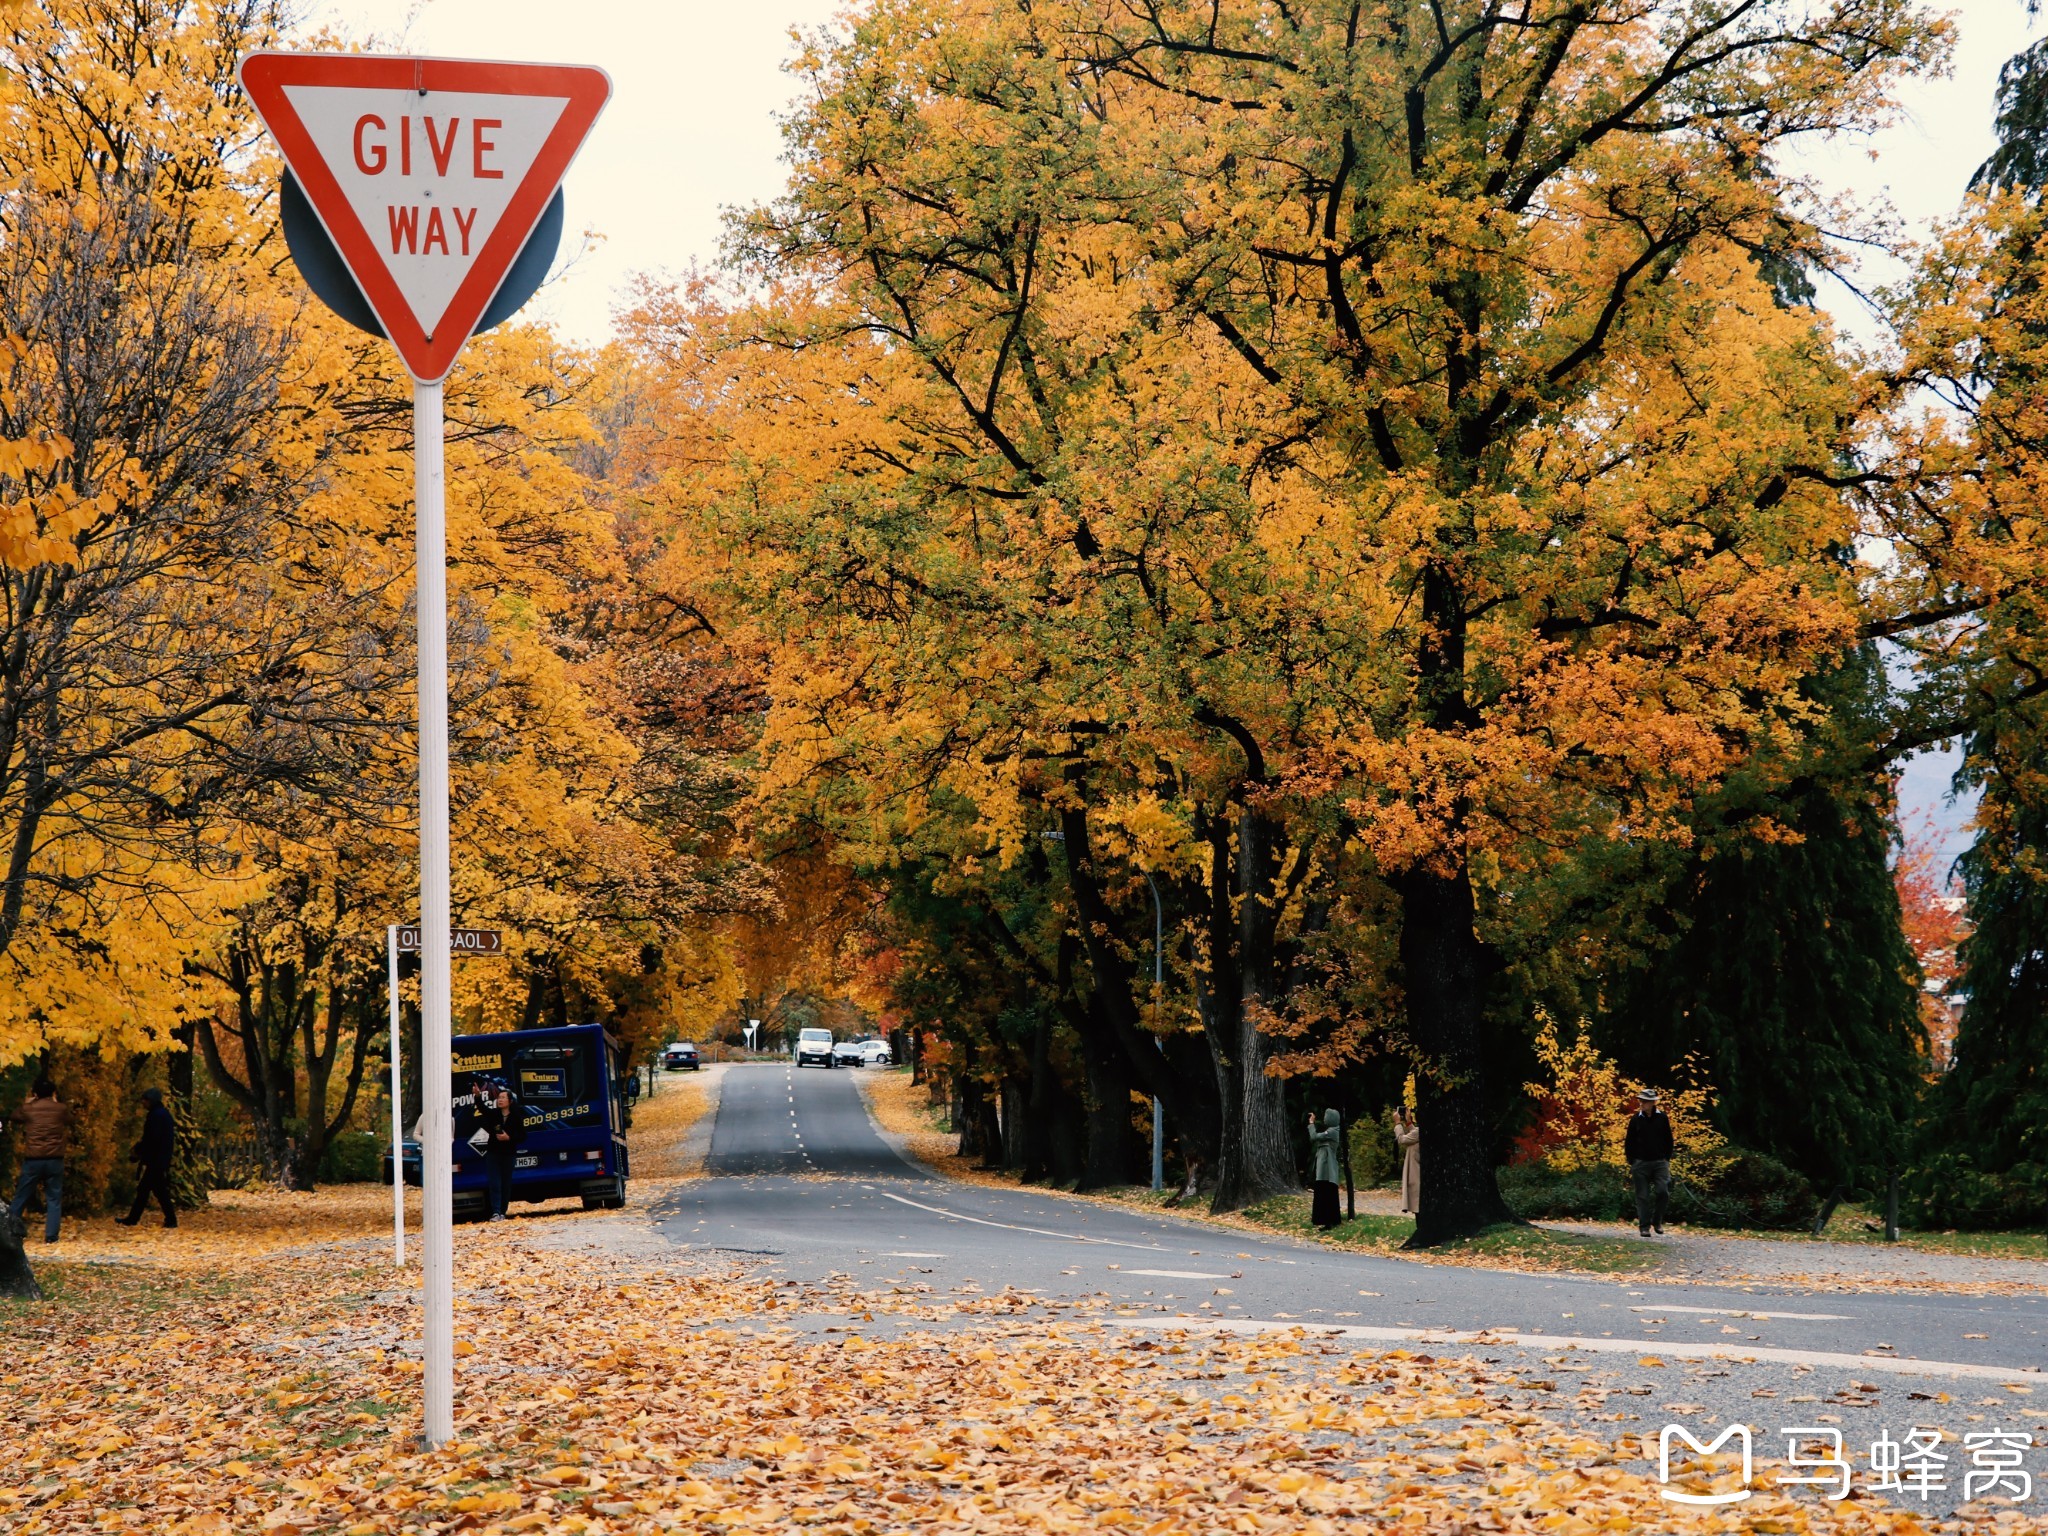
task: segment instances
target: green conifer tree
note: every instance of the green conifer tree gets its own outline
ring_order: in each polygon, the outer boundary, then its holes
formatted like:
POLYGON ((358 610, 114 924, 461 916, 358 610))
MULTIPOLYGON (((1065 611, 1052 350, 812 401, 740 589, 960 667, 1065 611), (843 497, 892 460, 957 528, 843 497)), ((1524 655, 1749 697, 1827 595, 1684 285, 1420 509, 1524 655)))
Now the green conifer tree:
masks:
MULTIPOLYGON (((1774 831, 1716 838, 1685 863, 1668 889, 1664 947, 1651 949, 1609 992, 1611 1005, 1597 1025, 1600 1038, 1634 1076, 1670 1082, 1687 1054, 1698 1054, 1717 1093, 1721 1127, 1734 1143, 1773 1155, 1812 1180, 1821 1192, 1880 1188, 1902 1160, 1923 1080, 1925 1041, 1917 1006, 1918 967, 1905 937, 1889 860, 1894 838, 1888 787, 1867 781, 1844 784, 1819 774, 1804 776, 1774 811, 1774 831)), ((1813 686, 1833 704, 1833 731, 1846 741, 1862 737, 1884 692, 1880 663, 1867 650, 1813 686)))
POLYGON ((1959 782, 1983 787, 1976 840, 1959 862, 1973 927, 1960 951, 1966 995, 1951 1066, 1940 1082, 1922 1138, 1922 1157, 1906 1191, 1917 1218, 1945 1225, 2006 1226, 2039 1224, 2048 1205, 2048 755, 2039 723, 2014 721, 2001 732, 1984 731, 1974 740, 1959 782))

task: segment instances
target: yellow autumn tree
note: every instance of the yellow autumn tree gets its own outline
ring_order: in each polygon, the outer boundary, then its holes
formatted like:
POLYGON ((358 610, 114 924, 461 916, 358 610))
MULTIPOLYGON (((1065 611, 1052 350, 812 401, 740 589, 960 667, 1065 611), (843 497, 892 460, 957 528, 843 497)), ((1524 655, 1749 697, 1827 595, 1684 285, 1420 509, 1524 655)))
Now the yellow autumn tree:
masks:
POLYGON ((1444 26, 1418 27, 1402 5, 1005 6, 961 0, 882 3, 806 50, 788 197, 740 222, 733 246, 760 296, 740 305, 656 295, 636 344, 650 367, 680 376, 668 504, 693 532, 694 581, 760 644, 770 672, 763 805, 879 868, 942 856, 963 871, 1015 870, 1057 833, 1050 883, 1107 1038, 1210 1163, 1222 1206, 1293 1185, 1277 1078, 1301 956, 1338 922, 1385 921, 1384 960, 1432 1139, 1418 1243, 1454 1237, 1507 1214, 1493 1182, 1487 1010, 1493 902, 1589 840, 1686 839, 1698 796, 1797 742, 1815 719, 1803 682, 1863 636, 1862 595, 1840 556, 1862 524, 1841 472, 1868 428, 1871 393, 1813 309, 1781 301, 1772 267, 1826 257, 1797 185, 1772 170, 1784 143, 1880 119, 1896 79, 1940 56, 1943 27, 1909 0, 1736 8, 1565 3, 1443 7, 1444 26), (1136 1020, 1136 974, 1149 926, 1148 873, 1165 888, 1209 1060, 1169 1070, 1136 1020), (1105 823, 1156 801, 1181 832, 1110 839, 1105 823))
MULTIPOLYGON (((1569 1039, 1562 1038, 1555 1019, 1541 1016, 1534 1051, 1546 1078, 1525 1085, 1537 1107, 1538 1119, 1526 1141, 1539 1150, 1544 1161, 1558 1171, 1575 1172, 1598 1166, 1626 1168, 1623 1145, 1639 1092, 1653 1086, 1625 1076, 1614 1061, 1598 1051, 1588 1027, 1582 1023, 1569 1039)), ((1711 1119, 1714 1097, 1712 1087, 1701 1078, 1698 1062, 1687 1062, 1684 1069, 1685 1085, 1661 1091, 1660 1107, 1670 1117, 1676 1150, 1687 1155, 1712 1152, 1726 1143, 1711 1119)))
MULTIPOLYGON (((275 40, 285 12, 272 4, 55 0, 23 8, 0 43, 0 259, 3 263, 0 506, 6 507, 9 700, 30 700, 0 723, 0 841, 12 858, 0 899, 0 1062, 62 1041, 159 1050, 178 1038, 211 1051, 260 1124, 287 1179, 344 1123, 382 1014, 382 929, 416 907, 409 383, 382 342, 353 331, 312 300, 286 258, 274 223, 278 166, 232 76, 239 55, 275 40), (287 1088, 258 1105, 255 1067, 282 1070, 287 1088), (89 422, 65 418, 75 399, 96 403, 89 422)), ((457 972, 463 1028, 505 1027, 531 1017, 546 987, 579 1017, 610 1015, 612 995, 691 906, 686 863, 644 813, 654 790, 620 721, 619 660, 592 639, 628 600, 612 508, 596 495, 578 457, 597 442, 580 404, 598 377, 596 361, 530 325, 475 340, 447 388, 457 918, 507 930, 508 963, 457 972)))

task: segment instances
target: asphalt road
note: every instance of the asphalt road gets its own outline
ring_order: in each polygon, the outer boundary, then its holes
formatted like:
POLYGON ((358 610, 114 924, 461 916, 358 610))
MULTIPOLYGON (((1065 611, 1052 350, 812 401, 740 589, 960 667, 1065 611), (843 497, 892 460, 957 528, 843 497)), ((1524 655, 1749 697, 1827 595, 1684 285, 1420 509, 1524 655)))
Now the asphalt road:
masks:
POLYGON ((1155 1313, 1402 1329, 1509 1332, 1620 1341, 1752 1357, 1772 1351, 1854 1358, 1862 1370, 1894 1372, 1914 1361, 1949 1363, 1960 1377, 2048 1363, 2048 1302, 2042 1298, 1820 1293, 1781 1289, 1626 1285, 1597 1277, 1565 1278, 1354 1255, 1279 1238, 1264 1239, 1088 1202, 932 1179, 900 1157, 874 1130, 854 1082, 856 1070, 756 1065, 728 1071, 711 1144, 708 1179, 692 1186, 663 1228, 675 1240, 778 1257, 794 1279, 873 1268, 882 1277, 917 1277, 941 1290, 966 1281, 1034 1290, 1046 1297, 1101 1293, 1155 1313))
MULTIPOLYGON (((1372 1348, 1416 1339, 1521 1355, 1576 1374, 1570 1384, 1639 1407, 1645 1422, 1672 1418, 1654 1398, 1679 1397, 1698 1422, 1749 1421, 1762 1436, 1816 1416, 1840 1425, 1848 1443, 1917 1426, 2024 1429, 2037 1437, 2029 1462, 2048 1505, 2048 1373, 2048 1306, 2041 1295, 1978 1297, 1660 1285, 1429 1264, 1347 1253, 1039 1193, 959 1184, 931 1177, 901 1158, 872 1127, 851 1070, 762 1065, 736 1067, 726 1073, 705 1178, 684 1187, 655 1212, 664 1237, 696 1249, 747 1255, 794 1280, 852 1276, 867 1284, 929 1286, 935 1294, 1028 1291, 1045 1303, 1092 1298, 1110 1327, 1246 1331, 1311 1325, 1372 1348)), ((1638 1414, 1592 1413, 1607 1424, 1638 1414)))

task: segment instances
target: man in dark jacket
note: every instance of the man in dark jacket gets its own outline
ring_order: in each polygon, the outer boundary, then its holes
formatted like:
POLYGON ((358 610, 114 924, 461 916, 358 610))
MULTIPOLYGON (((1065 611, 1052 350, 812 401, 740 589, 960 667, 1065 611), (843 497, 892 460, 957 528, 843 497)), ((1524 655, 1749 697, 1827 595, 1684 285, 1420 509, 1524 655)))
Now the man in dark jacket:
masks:
POLYGON ((1638 1095, 1637 1109, 1629 1119, 1623 1151, 1631 1169, 1639 1228, 1642 1236, 1661 1235, 1668 1208, 1670 1181, 1670 1161, 1675 1143, 1669 1117, 1660 1109, 1658 1091, 1645 1087, 1638 1095))
POLYGON ((149 1087, 140 1095, 146 1111, 142 1134, 131 1153, 131 1160, 138 1165, 136 1194, 128 1216, 116 1219, 124 1226, 137 1226, 150 1197, 154 1194, 163 1213, 165 1228, 175 1228, 178 1224, 170 1183, 170 1175, 175 1146, 175 1123, 158 1089, 149 1087))
POLYGON ((478 1121, 487 1138, 482 1151, 486 1162, 487 1186, 491 1221, 505 1220, 519 1146, 523 1143, 523 1112, 508 1089, 501 1085, 479 1095, 478 1121))
POLYGON ((55 1084, 45 1075, 34 1084, 31 1099, 22 1112, 21 1164, 16 1191, 8 1211, 10 1222, 21 1220, 33 1189, 40 1183, 45 1211, 45 1243, 54 1244, 59 1240, 64 1160, 69 1109, 57 1098, 55 1084))

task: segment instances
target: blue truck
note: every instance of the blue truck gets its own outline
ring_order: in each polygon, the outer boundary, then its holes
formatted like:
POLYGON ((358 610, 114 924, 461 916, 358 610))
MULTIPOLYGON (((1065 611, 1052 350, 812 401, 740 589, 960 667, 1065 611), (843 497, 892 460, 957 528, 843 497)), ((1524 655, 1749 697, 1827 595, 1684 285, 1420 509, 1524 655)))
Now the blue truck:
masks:
MULTIPOLYGON (((467 1139, 476 1126, 477 1095, 501 1084, 514 1092, 524 1117, 525 1136, 516 1159, 511 1199, 532 1202, 579 1196, 585 1209, 613 1209, 624 1205, 629 1166, 626 1135, 628 1080, 623 1046, 599 1024, 453 1037, 453 1213, 457 1220, 481 1218, 487 1206, 485 1160, 467 1139)), ((422 1163, 418 1141, 405 1141, 403 1177, 408 1185, 420 1186, 422 1163)), ((384 1156, 384 1182, 391 1182, 390 1156, 384 1156)))

